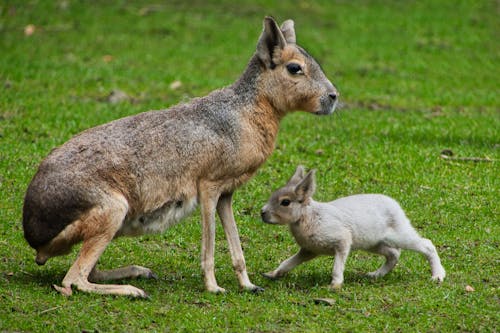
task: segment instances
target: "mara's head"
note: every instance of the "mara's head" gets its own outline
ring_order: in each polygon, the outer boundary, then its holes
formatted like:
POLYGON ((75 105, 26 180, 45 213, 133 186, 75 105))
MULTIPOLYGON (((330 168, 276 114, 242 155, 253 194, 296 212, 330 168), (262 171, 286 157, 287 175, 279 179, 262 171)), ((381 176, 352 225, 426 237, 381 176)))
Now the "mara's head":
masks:
POLYGON ((298 166, 294 174, 289 180, 287 184, 273 193, 267 203, 262 209, 261 214, 262 219, 265 223, 274 224, 291 224, 300 220, 304 213, 304 209, 309 205, 315 190, 315 170, 310 171, 304 175, 304 167, 298 166))
POLYGON ((339 92, 328 79, 319 65, 303 48, 296 44, 296 37, 293 20, 287 20, 279 27, 275 20, 267 16, 264 20, 264 28, 258 42, 256 55, 265 69, 259 79, 260 96, 264 97, 276 109, 283 113, 296 110, 300 110, 320 115, 332 114, 338 102, 339 92))

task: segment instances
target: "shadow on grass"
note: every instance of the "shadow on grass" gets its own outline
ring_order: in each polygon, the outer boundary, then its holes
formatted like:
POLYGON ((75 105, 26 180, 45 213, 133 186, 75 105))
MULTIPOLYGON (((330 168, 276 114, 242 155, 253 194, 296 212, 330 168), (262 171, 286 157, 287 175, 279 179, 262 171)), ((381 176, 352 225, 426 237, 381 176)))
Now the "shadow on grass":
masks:
MULTIPOLYGON (((347 271, 344 274, 344 279, 343 288, 356 287, 377 287, 390 286, 396 288, 406 288, 410 284, 418 284, 422 277, 420 275, 408 273, 403 271, 399 272, 395 270, 383 277, 379 278, 373 278, 367 275, 367 272, 347 271)), ((306 292, 318 288, 328 288, 331 281, 331 276, 330 272, 325 273, 316 271, 317 272, 296 273, 292 273, 277 280, 272 280, 262 277, 261 286, 267 289, 288 289, 300 292, 306 292)))

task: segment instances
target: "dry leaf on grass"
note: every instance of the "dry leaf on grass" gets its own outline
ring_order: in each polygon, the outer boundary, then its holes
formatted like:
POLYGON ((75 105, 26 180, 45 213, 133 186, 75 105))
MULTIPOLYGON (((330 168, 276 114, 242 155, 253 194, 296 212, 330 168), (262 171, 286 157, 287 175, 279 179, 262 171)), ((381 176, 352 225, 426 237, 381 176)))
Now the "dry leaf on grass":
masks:
POLYGON ((32 24, 28 24, 30 25, 25 26, 24 31, 25 36, 30 36, 34 34, 36 30, 36 26, 32 24))
POLYGON ((336 302, 336 300, 331 298, 314 298, 313 300, 315 304, 327 305, 331 306, 335 304, 336 302))
POLYGON ((107 63, 111 62, 112 60, 113 62, 114 57, 111 55, 104 55, 102 58, 103 61, 107 63))
POLYGON ((182 82, 178 80, 175 80, 177 81, 173 81, 170 85, 169 88, 172 90, 176 90, 180 88, 181 86, 182 88, 182 82))
POLYGON ((103 100, 111 104, 116 104, 122 102, 129 101, 130 99, 130 97, 123 91, 116 89, 114 90, 112 90, 109 95, 104 98, 103 100))

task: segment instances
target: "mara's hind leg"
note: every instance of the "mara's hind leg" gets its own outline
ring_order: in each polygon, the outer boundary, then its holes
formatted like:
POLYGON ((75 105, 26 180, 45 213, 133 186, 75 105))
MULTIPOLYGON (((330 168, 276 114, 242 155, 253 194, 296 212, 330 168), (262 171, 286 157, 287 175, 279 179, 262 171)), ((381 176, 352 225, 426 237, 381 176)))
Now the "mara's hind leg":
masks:
POLYGON ((112 204, 108 204, 106 207, 100 207, 92 209, 85 217, 82 221, 82 227, 83 243, 77 258, 67 273, 62 282, 62 287, 54 286, 56 290, 67 296, 72 294, 71 286, 76 286, 78 290, 103 294, 126 295, 136 297, 147 297, 147 294, 142 290, 129 285, 119 285, 97 284, 89 282, 89 276, 96 264, 99 258, 113 238, 120 227, 127 211, 126 204, 121 200, 113 200, 112 204))
POLYGON ((386 260, 382 266, 377 270, 373 272, 368 273, 368 276, 375 278, 382 277, 388 273, 394 268, 398 261, 400 256, 400 250, 396 248, 390 247, 382 244, 370 250, 371 252, 379 254, 385 256, 386 260))
POLYGON ((428 261, 431 267, 432 279, 438 282, 442 282, 446 276, 445 270, 441 264, 441 262, 435 247, 432 242, 428 239, 421 237, 417 234, 401 242, 398 246, 404 249, 412 250, 420 253, 424 255, 428 261))
POLYGON ((88 280, 92 282, 98 282, 114 280, 118 280, 132 278, 151 278, 156 279, 157 277, 151 270, 145 267, 134 265, 119 268, 115 269, 105 270, 98 270, 96 265, 92 270, 89 275, 88 280))

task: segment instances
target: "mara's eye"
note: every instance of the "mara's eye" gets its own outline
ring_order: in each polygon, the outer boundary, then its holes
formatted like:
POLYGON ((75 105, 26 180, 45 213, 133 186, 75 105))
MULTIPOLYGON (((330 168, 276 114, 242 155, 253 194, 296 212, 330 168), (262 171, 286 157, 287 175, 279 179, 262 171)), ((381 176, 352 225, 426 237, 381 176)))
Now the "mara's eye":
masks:
POLYGON ((289 206, 291 202, 289 199, 285 199, 281 201, 280 204, 282 206, 289 206))
POLYGON ((286 67, 289 73, 293 75, 302 74, 303 74, 302 68, 299 64, 295 63, 290 63, 286 65, 286 67))

